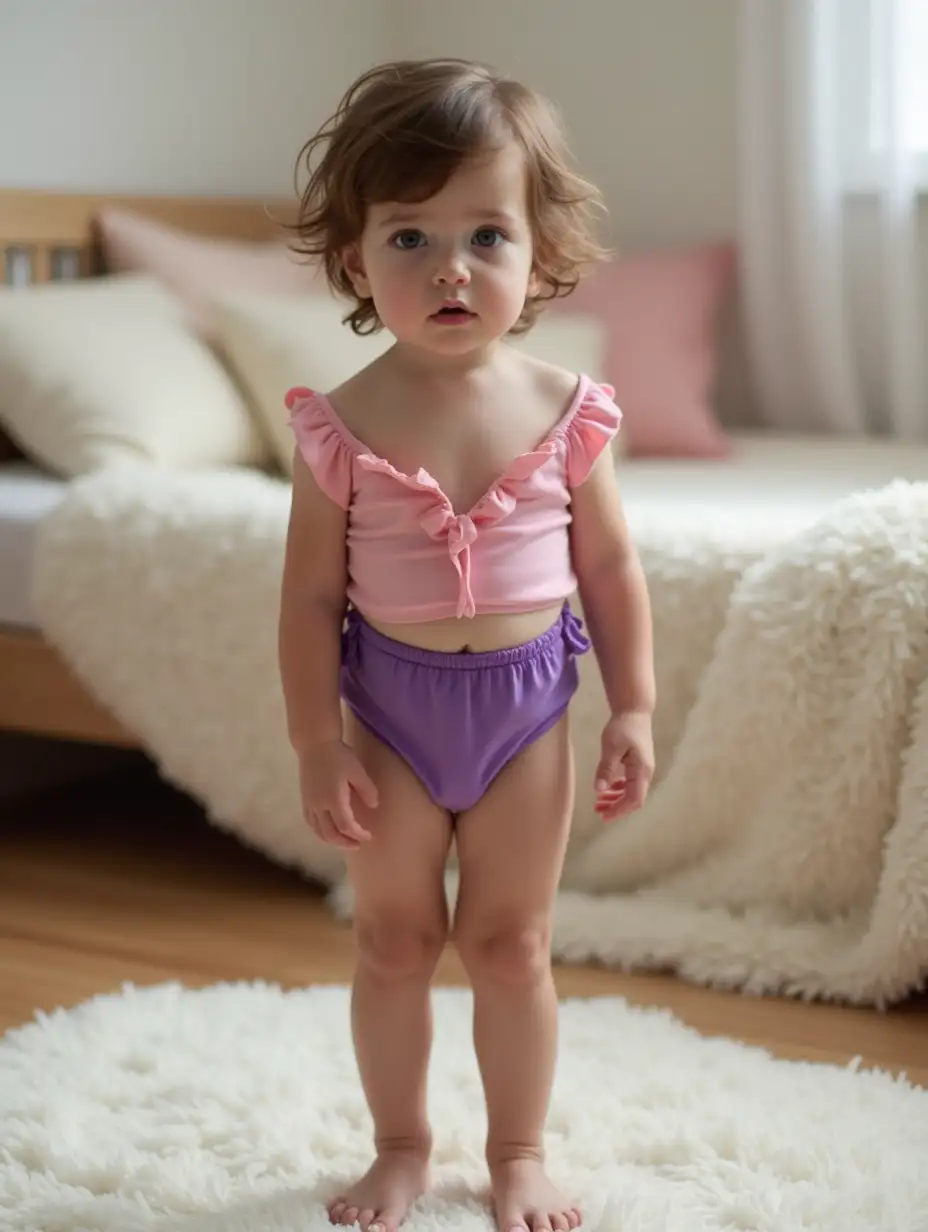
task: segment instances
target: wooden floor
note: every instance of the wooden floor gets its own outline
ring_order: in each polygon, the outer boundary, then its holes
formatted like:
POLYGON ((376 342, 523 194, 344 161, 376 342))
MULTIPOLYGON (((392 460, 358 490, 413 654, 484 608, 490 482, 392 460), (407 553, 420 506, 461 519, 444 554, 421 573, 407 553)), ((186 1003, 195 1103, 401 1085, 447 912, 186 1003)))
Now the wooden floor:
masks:
MULTIPOLYGON (((208 826, 194 805, 157 783, 152 772, 142 765, 98 784, 4 807, 0 825, 0 1032, 31 1018, 34 1010, 68 1006, 128 981, 143 985, 176 979, 194 986, 221 980, 265 978, 288 986, 349 981, 353 960, 353 935, 330 918, 320 894, 299 877, 274 866, 208 826)), ((636 1003, 663 1005, 706 1034, 731 1036, 763 1046, 781 1056, 843 1063, 855 1056, 928 1085, 928 998, 919 998, 889 1013, 716 993, 661 975, 631 977, 591 968, 563 968, 556 973, 562 996, 621 995, 636 1003)), ((462 969, 451 951, 441 967, 441 982, 462 983, 462 969)))

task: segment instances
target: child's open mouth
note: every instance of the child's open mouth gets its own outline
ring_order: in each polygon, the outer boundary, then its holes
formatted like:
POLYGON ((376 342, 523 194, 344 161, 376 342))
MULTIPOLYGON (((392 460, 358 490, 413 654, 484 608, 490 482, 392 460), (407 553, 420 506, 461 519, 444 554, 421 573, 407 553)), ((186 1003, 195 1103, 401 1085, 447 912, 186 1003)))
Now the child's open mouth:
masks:
POLYGON ((462 324, 474 318, 476 314, 472 313, 463 305, 445 305, 430 318, 443 324, 462 324))

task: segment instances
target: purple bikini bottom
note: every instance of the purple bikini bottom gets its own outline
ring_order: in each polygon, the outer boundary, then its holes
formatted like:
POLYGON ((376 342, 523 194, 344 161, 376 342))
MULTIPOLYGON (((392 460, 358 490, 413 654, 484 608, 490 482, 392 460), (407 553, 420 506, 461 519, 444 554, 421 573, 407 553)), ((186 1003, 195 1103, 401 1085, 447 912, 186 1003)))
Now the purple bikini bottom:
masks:
POLYGON ((376 631, 353 609, 349 612, 342 642, 341 692, 346 703, 360 721, 409 764, 436 803, 455 814, 473 807, 508 761, 559 722, 579 684, 575 657, 591 649, 580 621, 566 605, 558 621, 541 636, 518 647, 483 653, 447 653, 427 651, 398 642, 376 631))

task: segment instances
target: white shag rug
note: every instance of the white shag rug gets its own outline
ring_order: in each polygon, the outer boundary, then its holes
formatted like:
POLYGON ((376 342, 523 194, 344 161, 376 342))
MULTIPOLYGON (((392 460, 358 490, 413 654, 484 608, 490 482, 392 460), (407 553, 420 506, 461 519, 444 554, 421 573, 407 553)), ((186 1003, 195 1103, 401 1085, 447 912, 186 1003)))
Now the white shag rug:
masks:
MULTIPOLYGON (((878 1004, 903 998, 928 974, 928 484, 897 483, 839 501, 810 524, 688 518, 630 505, 629 518, 647 572, 653 607, 659 704, 655 724, 658 777, 644 810, 605 829, 593 811, 592 782, 606 706, 593 655, 581 659, 581 688, 571 711, 578 767, 578 800, 553 937, 556 956, 629 968, 668 967, 706 985, 878 1004)), ((298 867, 333 887, 344 911, 342 856, 318 842, 300 817, 295 761, 288 747, 277 663, 277 613, 290 488, 256 473, 187 474, 140 467, 92 475, 76 483, 41 531, 37 563, 37 609, 44 629, 91 689, 139 736, 166 776, 204 802, 214 820, 275 859, 298 867)))
MULTIPOLYGON (((307 1232, 328 1228, 323 1204, 370 1159, 370 1128, 351 1052, 346 988, 285 992, 272 985, 220 985, 194 992, 173 984, 102 997, 8 1033, 0 1043, 0 1226, 7 1232, 307 1232)), ((729 1041, 704 1039, 663 1011, 635 1009, 617 998, 567 1002, 562 1010, 561 1055, 547 1138, 552 1175, 582 1204, 590 1232, 922 1232, 928 1224, 928 1092, 882 1073, 777 1061, 764 1052, 729 1041)), ((483 1105, 470 1039, 471 998, 467 990, 436 991, 436 1029, 430 1097, 436 1134, 434 1194, 418 1203, 407 1225, 409 1232, 491 1230, 482 1157, 483 1105)))

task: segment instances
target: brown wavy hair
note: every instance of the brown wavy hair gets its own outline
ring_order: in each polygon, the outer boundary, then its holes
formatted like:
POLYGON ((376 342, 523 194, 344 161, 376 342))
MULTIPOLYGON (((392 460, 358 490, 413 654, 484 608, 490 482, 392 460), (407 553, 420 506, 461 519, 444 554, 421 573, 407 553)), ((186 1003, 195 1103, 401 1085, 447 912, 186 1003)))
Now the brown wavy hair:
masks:
POLYGON ((527 165, 528 207, 534 242, 533 266, 542 290, 528 300, 512 333, 523 333, 532 326, 547 301, 573 292, 585 269, 608 255, 593 236, 593 213, 603 207, 599 192, 572 168, 564 133, 553 105, 522 84, 499 76, 482 64, 451 58, 385 63, 365 72, 346 92, 334 113, 301 149, 296 168, 308 170, 308 180, 301 194, 293 248, 300 254, 322 262, 330 287, 356 304, 345 319, 356 334, 370 334, 382 327, 372 299, 359 299, 341 262, 342 251, 361 238, 369 204, 398 201, 412 203, 426 200, 440 190, 463 162, 516 140, 524 151, 527 165))

